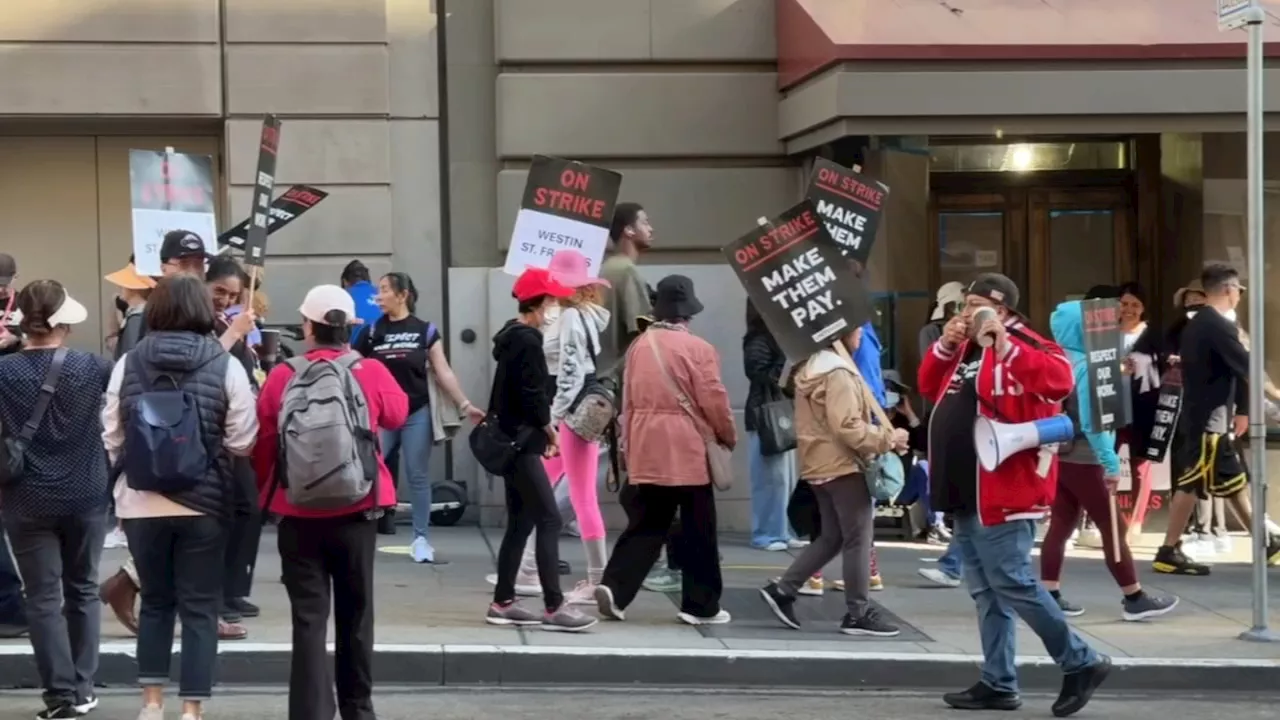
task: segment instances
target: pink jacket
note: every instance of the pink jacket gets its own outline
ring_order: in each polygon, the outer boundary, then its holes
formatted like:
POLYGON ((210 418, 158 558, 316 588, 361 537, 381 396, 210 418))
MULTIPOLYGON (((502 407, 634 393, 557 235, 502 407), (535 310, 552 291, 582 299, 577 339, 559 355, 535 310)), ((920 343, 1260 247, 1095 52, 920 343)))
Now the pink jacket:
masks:
POLYGON ((681 407, 655 356, 651 339, 660 352, 667 371, 702 420, 702 431, 714 436, 719 443, 731 449, 736 443, 736 430, 727 392, 722 383, 718 353, 711 344, 684 329, 663 325, 649 327, 628 349, 625 361, 622 416, 627 471, 631 483, 673 486, 705 485, 709 483, 705 443, 697 425, 681 407))

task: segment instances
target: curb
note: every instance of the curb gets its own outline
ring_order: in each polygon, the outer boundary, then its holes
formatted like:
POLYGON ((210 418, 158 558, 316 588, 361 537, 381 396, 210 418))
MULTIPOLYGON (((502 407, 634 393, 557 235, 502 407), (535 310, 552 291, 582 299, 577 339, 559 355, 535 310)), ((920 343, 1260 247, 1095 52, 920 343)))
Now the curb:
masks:
MULTIPOLYGON (((717 687, 751 686, 841 689, 847 690, 965 688, 976 682, 981 657, 961 654, 651 649, 469 645, 407 645, 375 644, 374 676, 379 684, 421 686, 635 685, 717 687)), ((1110 691, 1165 691, 1173 687, 1256 693, 1280 690, 1280 659, 1175 659, 1114 657, 1116 669, 1105 686, 1110 691)), ((218 683, 228 685, 288 685, 291 647, 285 643, 244 643, 220 647, 218 683)), ((107 643, 101 647, 98 683, 104 686, 131 686, 136 683, 135 647, 128 643, 107 643)), ((29 646, 0 646, 0 688, 37 687, 38 679, 29 646)), ((1063 675, 1048 657, 1026 657, 1019 661, 1021 685, 1028 691, 1057 691, 1063 675)))

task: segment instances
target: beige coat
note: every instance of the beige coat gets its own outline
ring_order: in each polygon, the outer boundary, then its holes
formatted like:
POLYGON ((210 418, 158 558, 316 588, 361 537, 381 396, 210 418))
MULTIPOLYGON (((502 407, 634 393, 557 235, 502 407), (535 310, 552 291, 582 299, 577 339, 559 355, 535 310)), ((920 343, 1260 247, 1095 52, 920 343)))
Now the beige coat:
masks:
POLYGON ((831 350, 822 350, 812 356, 796 375, 795 416, 801 478, 810 482, 822 482, 846 475, 863 472, 869 460, 892 449, 893 428, 873 425, 870 391, 851 363, 831 350))

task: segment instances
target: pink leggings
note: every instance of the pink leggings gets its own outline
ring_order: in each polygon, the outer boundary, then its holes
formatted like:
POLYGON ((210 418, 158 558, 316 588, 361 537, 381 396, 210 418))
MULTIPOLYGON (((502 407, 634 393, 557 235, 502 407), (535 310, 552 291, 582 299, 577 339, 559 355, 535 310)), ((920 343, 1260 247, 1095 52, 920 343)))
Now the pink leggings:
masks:
POLYGON ((561 455, 554 458, 544 459, 544 466, 553 485, 557 482, 562 473, 568 478, 570 500, 583 540, 605 539, 605 529, 597 492, 599 448, 597 444, 585 441, 561 422, 558 432, 561 455))

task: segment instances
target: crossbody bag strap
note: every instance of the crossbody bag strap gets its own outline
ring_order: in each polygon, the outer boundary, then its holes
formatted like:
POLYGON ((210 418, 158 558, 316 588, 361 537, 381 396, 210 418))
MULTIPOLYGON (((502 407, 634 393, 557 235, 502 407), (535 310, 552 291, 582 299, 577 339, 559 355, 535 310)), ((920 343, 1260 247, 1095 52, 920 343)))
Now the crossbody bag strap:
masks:
POLYGON ((30 417, 19 432, 17 438, 23 447, 29 446, 51 404, 68 351, 66 347, 59 347, 55 351, 30 417))
POLYGON ((652 332, 646 332, 645 336, 656 360, 660 370, 669 388, 675 396, 680 407, 694 422, 696 428, 705 441, 709 441, 706 423, 692 407, 692 403, 687 396, 679 387, 669 372, 658 347, 652 332))
POLYGON ((580 309, 577 313, 579 322, 582 327, 587 344, 588 350, 594 364, 598 355, 598 351, 593 340, 592 333, 580 309))
POLYGON ((873 415, 882 427, 891 428, 893 427, 884 410, 871 391, 867 382, 858 369, 855 362, 850 365, 855 376, 859 377, 861 388, 860 388, 865 402, 871 404, 873 415))

